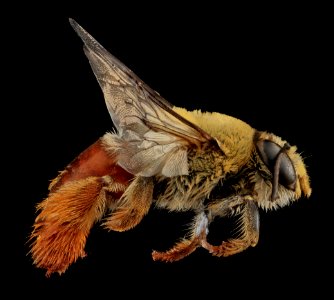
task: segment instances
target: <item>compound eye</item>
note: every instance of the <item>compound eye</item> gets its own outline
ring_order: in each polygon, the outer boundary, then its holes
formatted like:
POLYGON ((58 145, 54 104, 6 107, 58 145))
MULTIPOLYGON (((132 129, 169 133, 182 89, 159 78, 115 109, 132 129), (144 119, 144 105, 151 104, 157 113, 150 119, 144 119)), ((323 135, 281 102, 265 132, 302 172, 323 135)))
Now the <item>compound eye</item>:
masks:
POLYGON ((285 187, 291 190, 295 190, 296 180, 296 172, 292 162, 290 158, 282 147, 275 143, 271 141, 266 140, 262 140, 257 143, 257 148, 261 158, 266 165, 273 174, 275 173, 275 168, 278 168, 279 178, 279 183, 285 187), (279 163, 276 167, 276 162, 279 156, 280 156, 279 163))

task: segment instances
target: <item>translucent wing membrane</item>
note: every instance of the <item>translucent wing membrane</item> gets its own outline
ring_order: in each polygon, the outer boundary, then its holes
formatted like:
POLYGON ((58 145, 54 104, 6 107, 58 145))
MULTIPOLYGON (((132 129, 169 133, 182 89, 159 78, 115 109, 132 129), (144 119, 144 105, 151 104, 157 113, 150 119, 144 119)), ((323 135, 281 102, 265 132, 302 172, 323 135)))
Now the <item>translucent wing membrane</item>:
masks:
POLYGON ((149 176, 160 174, 170 177, 180 175, 188 174, 187 155, 187 148, 192 147, 198 147, 212 139, 208 134, 173 111, 172 106, 156 92, 149 87, 123 64, 106 50, 74 20, 70 20, 72 26, 84 42, 84 50, 96 77, 104 94, 107 107, 118 133, 119 165, 129 172, 136 175, 149 176))

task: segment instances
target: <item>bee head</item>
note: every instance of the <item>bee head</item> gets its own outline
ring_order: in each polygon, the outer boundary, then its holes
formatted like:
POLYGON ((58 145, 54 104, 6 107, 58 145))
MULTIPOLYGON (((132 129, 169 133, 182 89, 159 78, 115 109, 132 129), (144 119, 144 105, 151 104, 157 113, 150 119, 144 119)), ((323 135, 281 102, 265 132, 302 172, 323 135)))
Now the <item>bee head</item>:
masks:
POLYGON ((272 134, 264 132, 258 135, 255 142, 258 155, 271 175, 270 177, 271 183, 271 193, 270 200, 273 202, 284 195, 288 195, 294 199, 299 199, 302 195, 309 197, 311 193, 309 178, 303 161, 300 155, 296 152, 297 148, 291 146, 280 138, 272 134))

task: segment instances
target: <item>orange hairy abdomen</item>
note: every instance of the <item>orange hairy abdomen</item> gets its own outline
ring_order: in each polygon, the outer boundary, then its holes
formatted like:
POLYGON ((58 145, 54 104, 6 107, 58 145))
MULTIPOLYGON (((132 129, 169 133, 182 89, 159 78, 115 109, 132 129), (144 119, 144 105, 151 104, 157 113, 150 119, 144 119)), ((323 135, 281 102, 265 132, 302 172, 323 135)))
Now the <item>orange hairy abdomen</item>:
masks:
POLYGON ((129 173, 122 168, 118 164, 117 166, 116 155, 112 153, 108 153, 105 148, 101 139, 93 144, 84 151, 67 166, 65 170, 60 173, 59 176, 52 181, 49 188, 50 192, 54 192, 61 186, 68 182, 82 179, 93 176, 94 177, 101 177, 107 175, 111 176, 113 179, 122 184, 127 185, 129 181, 133 178, 133 175, 129 173))

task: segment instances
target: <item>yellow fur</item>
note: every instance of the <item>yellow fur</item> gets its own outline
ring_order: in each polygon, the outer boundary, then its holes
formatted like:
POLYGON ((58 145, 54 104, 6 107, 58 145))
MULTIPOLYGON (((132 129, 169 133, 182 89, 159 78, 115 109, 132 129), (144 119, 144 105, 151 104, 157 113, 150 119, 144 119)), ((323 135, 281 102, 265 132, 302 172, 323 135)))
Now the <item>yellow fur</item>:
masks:
POLYGON ((201 112, 200 110, 188 111, 183 108, 174 107, 173 110, 189 121, 195 124, 205 131, 217 140, 220 147, 228 159, 224 164, 226 169, 228 169, 232 172, 235 172, 248 161, 251 154, 254 148, 253 139, 255 131, 253 128, 246 123, 236 118, 227 115, 214 112, 201 112))

